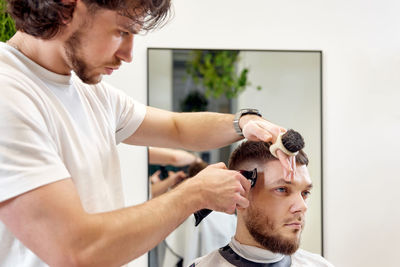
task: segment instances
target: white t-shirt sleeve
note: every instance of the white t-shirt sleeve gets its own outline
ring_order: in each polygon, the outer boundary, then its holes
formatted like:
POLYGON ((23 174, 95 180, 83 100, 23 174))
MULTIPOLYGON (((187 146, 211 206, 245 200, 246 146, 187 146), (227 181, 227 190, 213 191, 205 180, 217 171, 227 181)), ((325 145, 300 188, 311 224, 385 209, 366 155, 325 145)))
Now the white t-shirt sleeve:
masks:
POLYGON ((0 112, 1 116, 0 123, 0 202, 11 198, 36 188, 65 178, 69 178, 70 175, 59 156, 56 145, 52 139, 45 121, 46 114, 40 100, 36 100, 31 91, 23 90, 22 85, 11 78, 1 77, 2 85, 2 97, 0 97, 0 112))
POLYGON ((130 97, 122 91, 115 88, 106 82, 102 82, 103 85, 107 87, 107 91, 108 91, 112 110, 115 122, 116 138, 116 142, 117 144, 123 141, 132 135, 139 127, 143 121, 146 113, 146 106, 130 97))

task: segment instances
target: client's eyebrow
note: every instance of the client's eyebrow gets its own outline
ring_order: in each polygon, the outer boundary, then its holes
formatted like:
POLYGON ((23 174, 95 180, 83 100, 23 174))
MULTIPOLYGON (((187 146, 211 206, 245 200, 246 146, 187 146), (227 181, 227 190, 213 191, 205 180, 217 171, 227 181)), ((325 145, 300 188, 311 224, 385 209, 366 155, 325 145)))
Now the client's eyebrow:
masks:
MULTIPOLYGON (((283 178, 282 178, 278 180, 269 184, 271 186, 273 186, 285 184, 287 185, 288 184, 292 185, 293 184, 292 181, 289 181, 283 178)), ((313 184, 311 183, 307 184, 306 187, 307 189, 311 189, 313 186, 313 184)))

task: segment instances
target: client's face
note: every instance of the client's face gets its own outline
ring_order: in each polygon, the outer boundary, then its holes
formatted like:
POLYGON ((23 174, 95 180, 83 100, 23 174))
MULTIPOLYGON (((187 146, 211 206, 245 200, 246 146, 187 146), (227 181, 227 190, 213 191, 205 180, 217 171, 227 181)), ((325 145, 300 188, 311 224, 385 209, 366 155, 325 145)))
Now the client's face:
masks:
POLYGON ((250 192, 250 205, 247 209, 243 211, 243 219, 250 234, 259 245, 275 253, 292 254, 299 248, 301 233, 304 227, 304 219, 307 208, 306 201, 310 193, 312 185, 306 165, 297 166, 295 178, 291 181, 284 179, 282 166, 279 161, 275 160, 261 166, 262 170, 258 169, 259 173, 256 185, 250 192))

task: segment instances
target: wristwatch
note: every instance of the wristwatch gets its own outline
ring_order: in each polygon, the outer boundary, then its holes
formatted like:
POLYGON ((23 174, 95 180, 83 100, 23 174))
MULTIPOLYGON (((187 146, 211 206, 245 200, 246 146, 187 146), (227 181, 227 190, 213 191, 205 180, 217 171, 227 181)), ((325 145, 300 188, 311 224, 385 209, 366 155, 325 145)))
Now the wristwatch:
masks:
POLYGON ((233 121, 233 125, 235 130, 238 135, 243 136, 242 130, 239 125, 239 121, 242 116, 252 114, 252 115, 256 115, 262 117, 262 116, 258 110, 256 109, 241 109, 236 113, 233 121))

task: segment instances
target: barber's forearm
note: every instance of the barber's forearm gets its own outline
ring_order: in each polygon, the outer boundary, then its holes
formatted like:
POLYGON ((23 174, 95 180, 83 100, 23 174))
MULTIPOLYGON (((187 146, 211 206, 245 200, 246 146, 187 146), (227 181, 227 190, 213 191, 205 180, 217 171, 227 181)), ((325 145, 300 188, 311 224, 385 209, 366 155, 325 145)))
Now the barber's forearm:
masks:
POLYGON ((241 139, 241 138, 235 131, 233 127, 233 121, 234 115, 208 112, 203 112, 199 113, 176 113, 174 117, 176 127, 182 143, 187 148, 195 151, 213 149, 225 146, 241 139))
POLYGON ((230 144, 240 139, 233 127, 233 121, 234 115, 208 112, 178 113, 166 111, 151 107, 147 107, 145 119, 135 133, 125 140, 124 143, 135 145, 155 146, 159 147, 180 148, 195 151, 207 150, 222 147, 230 144))
MULTIPOLYGON (((92 223, 87 225, 93 228, 85 230, 85 235, 88 235, 85 243, 79 248, 80 262, 92 266, 119 266, 128 262, 136 258, 150 250, 160 242, 192 213, 201 207, 200 200, 194 198, 196 194, 175 190, 176 191, 164 194, 159 197, 140 205, 106 213, 90 215, 92 223)), ((86 240, 82 235, 81 240, 86 240)))
POLYGON ((189 183, 185 183, 171 191, 141 205, 104 213, 86 213, 81 204, 78 193, 71 179, 64 179, 38 188, 7 201, 0 203, 0 219, 13 234, 27 247, 50 266, 62 267, 67 266, 120 266, 136 258, 149 250, 162 240, 187 217, 196 210, 206 207, 207 198, 202 196, 199 181, 194 180, 189 183))

